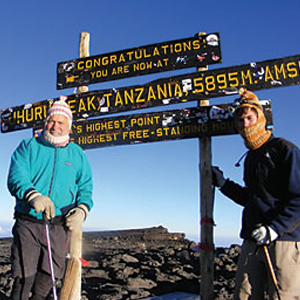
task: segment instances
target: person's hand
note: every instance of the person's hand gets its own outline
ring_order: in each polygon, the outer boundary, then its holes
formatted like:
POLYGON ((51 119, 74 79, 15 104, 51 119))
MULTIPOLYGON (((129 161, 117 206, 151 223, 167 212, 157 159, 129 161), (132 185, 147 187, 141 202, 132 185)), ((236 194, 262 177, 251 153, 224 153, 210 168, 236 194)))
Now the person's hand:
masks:
POLYGON ((226 179, 224 177, 223 173, 220 169, 219 167, 213 166, 212 167, 212 181, 215 186, 222 188, 225 183, 226 179))
POLYGON ((267 226, 262 225, 252 231, 251 235, 256 241, 257 245, 268 245, 278 237, 278 235, 272 228, 267 226))
POLYGON ((84 205, 79 205, 79 206, 70 210, 66 216, 66 226, 70 229, 68 230, 73 230, 73 229, 81 226, 83 222, 86 218, 88 214, 88 210, 86 206, 84 205))
POLYGON ((35 209, 36 213, 42 212, 44 213, 47 220, 49 220, 55 217, 55 208, 53 203, 50 198, 43 195, 37 192, 35 192, 28 198, 29 205, 35 209))

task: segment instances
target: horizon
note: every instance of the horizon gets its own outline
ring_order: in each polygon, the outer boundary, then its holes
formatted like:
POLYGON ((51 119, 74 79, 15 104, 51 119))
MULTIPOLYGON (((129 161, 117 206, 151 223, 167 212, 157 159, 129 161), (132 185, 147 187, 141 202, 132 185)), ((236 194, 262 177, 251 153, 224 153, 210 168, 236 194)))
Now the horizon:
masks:
MULTIPOLYGON (((221 236, 217 236, 216 238, 215 236, 215 248, 220 247, 229 248, 232 244, 237 244, 241 245, 242 240, 239 238, 234 236, 230 237, 221 236)), ((150 228, 162 226, 163 225, 159 225, 151 227, 133 228, 115 229, 111 230, 107 229, 108 230, 94 229, 96 228, 88 229, 83 230, 83 234, 89 232, 97 232, 102 233, 124 231, 135 230, 146 229, 150 229, 150 228)), ((4 225, 0 225, 0 239, 12 238, 12 234, 11 229, 13 224, 8 225, 8 224, 4 225)), ((190 240, 191 242, 195 242, 196 244, 200 243, 200 241, 198 235, 188 234, 178 231, 171 231, 167 228, 165 229, 167 229, 169 233, 182 233, 184 234, 186 239, 190 240)))

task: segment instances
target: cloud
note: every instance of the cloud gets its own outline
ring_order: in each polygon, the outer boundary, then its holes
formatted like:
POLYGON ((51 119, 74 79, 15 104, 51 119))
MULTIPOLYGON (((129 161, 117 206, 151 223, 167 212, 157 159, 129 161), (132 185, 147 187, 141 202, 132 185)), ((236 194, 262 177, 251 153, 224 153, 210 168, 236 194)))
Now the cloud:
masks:
POLYGON ((0 220, 0 236, 1 238, 6 237, 11 237, 12 235, 12 224, 7 222, 3 222, 3 224, 0 220))

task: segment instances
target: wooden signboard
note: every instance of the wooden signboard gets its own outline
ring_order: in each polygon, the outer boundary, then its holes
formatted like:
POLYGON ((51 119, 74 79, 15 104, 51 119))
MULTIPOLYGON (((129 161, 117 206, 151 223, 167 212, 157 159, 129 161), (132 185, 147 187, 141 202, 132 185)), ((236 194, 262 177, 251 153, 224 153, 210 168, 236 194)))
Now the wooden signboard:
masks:
POLYGON ((218 63, 222 62, 220 43, 220 38, 218 33, 213 33, 201 37, 197 36, 189 38, 171 41, 134 48, 85 58, 81 58, 58 63, 57 68, 57 89, 61 89, 102 82, 148 74, 179 69, 201 66, 218 63))
MULTIPOLYGON (((236 133, 233 115, 237 105, 226 104, 221 105, 200 107, 142 114, 137 114, 121 116, 110 118, 102 118, 94 120, 90 120, 74 122, 71 135, 71 141, 80 145, 83 149, 98 148, 110 146, 126 145, 151 142, 175 140, 181 139, 222 135, 234 134, 236 133)), ((272 127, 273 122, 272 117, 272 113, 270 100, 260 101, 263 105, 268 127, 272 127)))
MULTIPOLYGON (((74 119, 95 117, 107 114, 137 109, 161 106, 189 101, 208 99, 238 94, 238 89, 242 86, 246 87, 251 91, 263 90, 292 85, 300 84, 300 55, 293 56, 236 66, 194 73, 161 79, 149 83, 141 86, 134 86, 123 88, 89 92, 77 95, 72 95, 68 96, 68 102, 72 110, 74 119)), ((37 126, 42 123, 46 116, 47 109, 55 99, 52 99, 1 110, 1 132, 8 132, 37 126)))

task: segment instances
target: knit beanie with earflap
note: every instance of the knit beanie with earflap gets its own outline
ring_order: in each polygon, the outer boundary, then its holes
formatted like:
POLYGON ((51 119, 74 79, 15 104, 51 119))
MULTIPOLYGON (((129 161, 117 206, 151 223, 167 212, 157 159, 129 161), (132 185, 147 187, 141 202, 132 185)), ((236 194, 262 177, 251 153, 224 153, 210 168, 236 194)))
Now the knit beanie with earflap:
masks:
POLYGON ((69 128, 71 128, 73 119, 72 112, 69 106, 66 101, 67 100, 67 96, 61 96, 60 95, 59 100, 55 101, 52 105, 48 110, 47 115, 47 121, 52 115, 59 114, 64 116, 68 119, 69 123, 69 128))
MULTIPOLYGON (((59 100, 54 102, 52 106, 49 109, 47 113, 46 123, 46 125, 51 116, 56 115, 61 115, 65 116, 68 120, 69 124, 69 127, 71 130, 73 117, 72 116, 72 112, 69 106, 66 101, 68 97, 64 96, 60 96, 59 100)), ((61 147, 67 145, 70 139, 69 134, 62 136, 53 136, 49 131, 45 130, 44 129, 43 135, 46 141, 47 141, 56 146, 60 146, 61 147)))
POLYGON ((250 107, 256 111, 258 117, 256 123, 250 126, 241 128, 237 128, 238 132, 243 138, 245 142, 245 146, 250 149, 257 149, 263 145, 271 136, 271 132, 268 130, 266 130, 266 119, 264 114, 263 109, 256 95, 250 91, 245 88, 240 88, 239 93, 241 97, 239 100, 240 104, 237 109, 235 113, 235 117, 238 118, 238 112, 242 109, 246 107, 250 107))

